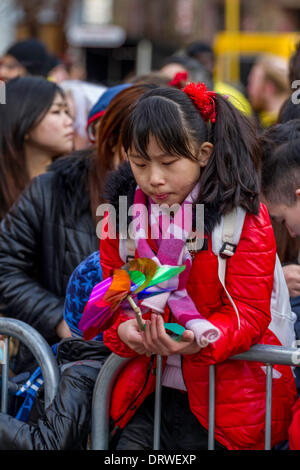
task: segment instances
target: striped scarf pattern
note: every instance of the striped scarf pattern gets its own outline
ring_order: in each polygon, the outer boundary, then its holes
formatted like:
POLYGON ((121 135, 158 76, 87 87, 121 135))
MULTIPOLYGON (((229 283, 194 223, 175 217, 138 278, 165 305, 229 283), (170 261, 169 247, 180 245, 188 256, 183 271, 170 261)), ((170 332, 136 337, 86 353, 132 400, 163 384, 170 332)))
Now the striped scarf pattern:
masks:
POLYGON ((199 184, 197 184, 175 213, 174 218, 170 217, 170 211, 164 211, 162 206, 156 204, 142 192, 138 185, 135 192, 133 214, 139 213, 138 218, 133 218, 133 225, 136 221, 134 240, 139 257, 146 257, 152 259, 159 265, 185 265, 185 270, 180 274, 157 286, 157 289, 167 288, 168 292, 151 297, 143 301, 142 305, 162 314, 167 304, 177 321, 186 328, 192 330, 198 345, 204 347, 216 341, 220 335, 220 331, 199 313, 193 301, 187 292, 186 288, 192 265, 192 258, 186 246, 187 241, 192 230, 192 220, 193 204, 199 192, 199 184), (157 240, 158 250, 156 256, 148 242, 147 232, 148 224, 150 225, 151 236, 157 240))

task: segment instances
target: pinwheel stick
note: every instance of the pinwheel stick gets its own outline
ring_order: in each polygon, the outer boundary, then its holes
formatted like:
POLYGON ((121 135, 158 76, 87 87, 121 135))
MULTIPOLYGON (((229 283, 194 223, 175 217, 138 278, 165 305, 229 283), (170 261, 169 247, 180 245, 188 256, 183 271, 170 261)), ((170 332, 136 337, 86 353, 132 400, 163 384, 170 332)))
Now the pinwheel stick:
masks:
POLYGON ((142 319, 142 314, 140 309, 136 304, 130 295, 128 295, 127 298, 134 311, 135 312, 138 325, 140 331, 144 331, 144 323, 142 319))

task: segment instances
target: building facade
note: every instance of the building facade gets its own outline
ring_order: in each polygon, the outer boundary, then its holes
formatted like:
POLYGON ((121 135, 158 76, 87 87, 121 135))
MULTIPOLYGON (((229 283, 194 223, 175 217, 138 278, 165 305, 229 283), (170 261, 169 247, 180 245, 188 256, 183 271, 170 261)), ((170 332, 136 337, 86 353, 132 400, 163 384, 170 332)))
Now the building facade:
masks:
POLYGON ((88 79, 113 84, 135 72, 138 66, 137 59, 139 50, 152 56, 143 63, 145 67, 158 68, 163 59, 193 41, 201 40, 213 45, 217 34, 221 31, 229 27, 230 17, 226 16, 226 11, 235 11, 237 27, 242 31, 258 32, 267 31, 287 32, 300 30, 300 0, 115 0, 1 0, 0 17, 0 29, 2 53, 13 39, 35 36, 43 40, 51 51, 62 57, 67 54, 78 57, 83 61, 88 71, 88 79))

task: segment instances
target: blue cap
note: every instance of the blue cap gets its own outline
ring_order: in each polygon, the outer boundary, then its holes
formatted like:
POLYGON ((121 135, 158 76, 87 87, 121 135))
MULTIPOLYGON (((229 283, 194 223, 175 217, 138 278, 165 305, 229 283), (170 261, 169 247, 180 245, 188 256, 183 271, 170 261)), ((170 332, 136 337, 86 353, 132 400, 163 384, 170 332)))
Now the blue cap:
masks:
POLYGON ((107 89, 101 96, 91 109, 88 115, 87 130, 90 141, 94 143, 95 139, 93 131, 93 127, 92 123, 93 123, 104 114, 108 106, 112 100, 118 93, 131 86, 131 84, 123 84, 114 86, 107 89))

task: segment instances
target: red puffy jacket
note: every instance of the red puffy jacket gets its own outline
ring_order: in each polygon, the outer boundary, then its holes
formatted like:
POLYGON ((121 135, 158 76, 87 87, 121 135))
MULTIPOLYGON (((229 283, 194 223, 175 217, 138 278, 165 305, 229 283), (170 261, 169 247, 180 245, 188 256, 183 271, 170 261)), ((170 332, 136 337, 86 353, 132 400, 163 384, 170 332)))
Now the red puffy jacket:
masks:
MULTIPOLYGON (((264 443, 266 374, 264 364, 251 362, 229 360, 230 356, 247 351, 254 343, 280 345, 279 341, 268 328, 271 319, 270 305, 276 249, 272 226, 265 206, 261 205, 259 216, 247 214, 240 240, 234 256, 227 261, 226 286, 238 309, 240 318, 240 330, 236 314, 218 278, 218 261, 212 250, 210 237, 208 241, 208 249, 197 253, 194 258, 187 289, 201 314, 209 319, 221 331, 221 336, 217 342, 206 347, 196 354, 182 356, 182 371, 188 394, 191 410, 205 428, 208 429, 208 404, 209 364, 216 364, 216 389, 215 436, 218 441, 229 449, 264 449, 264 443)), ((129 318, 122 313, 113 326, 104 333, 104 343, 115 353, 121 356, 135 358, 128 363, 119 376, 113 390, 111 409, 111 417, 115 426, 124 427, 148 394, 153 392, 155 385, 155 359, 144 356, 139 356, 120 340, 117 331, 119 324, 129 318)), ((296 386, 290 366, 274 366, 272 401, 272 446, 288 438, 288 429, 292 415, 292 407, 296 399, 296 386)), ((119 255, 118 240, 101 240, 100 257, 104 278, 110 275, 112 269, 119 268, 124 264, 119 255)), ((165 321, 172 321, 172 316, 166 308, 165 321)))

